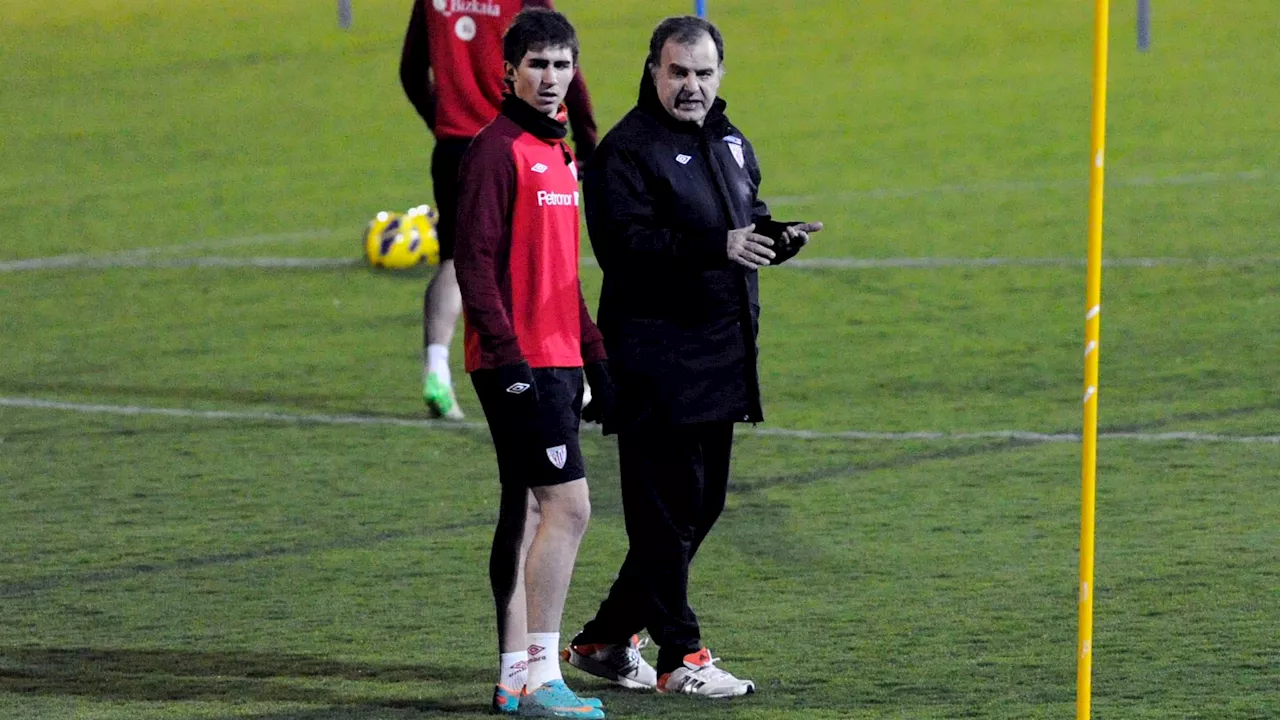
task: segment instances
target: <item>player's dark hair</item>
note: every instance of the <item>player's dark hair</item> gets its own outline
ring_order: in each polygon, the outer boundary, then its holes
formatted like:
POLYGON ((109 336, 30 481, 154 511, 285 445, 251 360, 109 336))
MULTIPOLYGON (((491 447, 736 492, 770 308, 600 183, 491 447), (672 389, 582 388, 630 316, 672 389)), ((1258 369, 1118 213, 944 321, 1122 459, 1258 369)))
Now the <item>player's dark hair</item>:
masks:
POLYGON ((715 25, 704 19, 694 16, 678 16, 665 19, 656 27, 651 37, 647 65, 651 68, 656 68, 660 62, 662 49, 670 39, 681 45, 693 45, 699 42, 704 35, 709 35, 715 44, 720 64, 724 62, 724 46, 723 37, 715 25))
POLYGON ((579 54, 579 42, 575 29, 565 16, 553 10, 542 8, 528 8, 519 13, 505 32, 503 39, 503 57, 506 62, 518 67, 527 53, 552 48, 569 48, 576 66, 579 54))

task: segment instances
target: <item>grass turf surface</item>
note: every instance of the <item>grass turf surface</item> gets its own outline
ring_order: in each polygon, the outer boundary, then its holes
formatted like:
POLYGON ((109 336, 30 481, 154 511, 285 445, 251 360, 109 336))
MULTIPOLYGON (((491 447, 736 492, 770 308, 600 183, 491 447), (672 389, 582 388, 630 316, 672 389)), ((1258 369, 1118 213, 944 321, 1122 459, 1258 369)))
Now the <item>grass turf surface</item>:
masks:
MULTIPOLYGON (((7 621, 0 630, 0 716, 19 718, 369 719, 482 714, 494 668, 485 558, 495 505, 494 466, 485 431, 96 415, 0 407, 0 574, 7 621)), ((361 225, 374 211, 426 201, 428 138, 395 83, 407 2, 356 2, 353 31, 338 32, 332 6, 321 3, 12 1, 1 29, 0 261, 157 247, 144 261, 201 256, 355 258, 361 225)), ((729 507, 694 569, 694 598, 710 646, 763 692, 724 705, 615 692, 570 670, 570 682, 599 694, 616 717, 1060 718, 1073 715, 1079 451, 1071 445, 982 440, 856 442, 741 436, 729 507)), ((777 214, 826 220, 811 258, 1082 258, 1091 18, 1085 5, 914 2, 711 3, 728 43, 730 113, 756 143, 777 214)), ((1108 269, 1104 283, 1102 430, 1273 435, 1280 424, 1277 145, 1270 123, 1280 86, 1267 2, 1160 3, 1151 54, 1133 51, 1131 7, 1114 8, 1107 257, 1173 257, 1187 262, 1108 269)), ((151 267, 0 272, 0 396, 151 407, 416 417, 421 273, 379 274, 354 266, 298 270, 151 267)), ((816 430, 1073 432, 1079 428, 1083 268, 1060 263, 987 267, 782 269, 764 272, 763 378, 769 427, 816 430)), ((1280 713, 1277 444, 1102 441, 1100 463, 1094 716, 1264 718, 1280 713)), ((583 35, 584 66, 605 128, 630 107, 649 28, 684 3, 562 1, 583 35)), ((590 615, 625 551, 611 440, 585 438, 595 512, 564 618, 567 634, 590 615)), ((583 270, 589 296, 598 291, 598 271, 583 270)))

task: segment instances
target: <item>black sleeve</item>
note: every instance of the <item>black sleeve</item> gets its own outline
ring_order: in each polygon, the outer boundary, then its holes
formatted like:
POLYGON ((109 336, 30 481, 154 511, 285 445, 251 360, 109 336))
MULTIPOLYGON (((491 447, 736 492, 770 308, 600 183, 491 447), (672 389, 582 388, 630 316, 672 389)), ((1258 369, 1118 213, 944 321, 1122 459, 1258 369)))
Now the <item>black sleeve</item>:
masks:
POLYGON ((587 167, 584 183, 587 224, 594 253, 602 268, 607 269, 616 263, 652 263, 704 267, 727 261, 727 227, 698 231, 683 230, 666 225, 646 186, 642 170, 629 152, 606 143, 596 153, 587 167))
POLYGON ((516 173, 509 139, 482 133, 468 148, 460 165, 457 235, 454 263, 463 307, 468 323, 476 332, 483 350, 496 358, 497 365, 509 365, 523 361, 512 319, 507 311, 498 277, 498 255, 509 253, 511 233, 510 214, 516 188, 516 173))
POLYGON ((399 70, 401 83, 408 98, 429 128, 434 130, 435 120, 435 97, 430 75, 429 35, 426 25, 426 16, 423 0, 414 0, 411 16, 406 33, 399 70))

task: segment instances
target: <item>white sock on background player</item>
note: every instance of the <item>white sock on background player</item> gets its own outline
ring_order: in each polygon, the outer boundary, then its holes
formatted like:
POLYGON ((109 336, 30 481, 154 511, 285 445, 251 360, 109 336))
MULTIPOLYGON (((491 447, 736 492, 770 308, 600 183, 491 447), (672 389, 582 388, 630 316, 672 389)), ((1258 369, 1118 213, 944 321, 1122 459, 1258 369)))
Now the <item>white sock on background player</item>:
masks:
POLYGON ((449 347, 441 344, 430 344, 425 349, 427 373, 435 373, 442 383, 451 387, 451 375, 448 362, 449 356, 449 347))

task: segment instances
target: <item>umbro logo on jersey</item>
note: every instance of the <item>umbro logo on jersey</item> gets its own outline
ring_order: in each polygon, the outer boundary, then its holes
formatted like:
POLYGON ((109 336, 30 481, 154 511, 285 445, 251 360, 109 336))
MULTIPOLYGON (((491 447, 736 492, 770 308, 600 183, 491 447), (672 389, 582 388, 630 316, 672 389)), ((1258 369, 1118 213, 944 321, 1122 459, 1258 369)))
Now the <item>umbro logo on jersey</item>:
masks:
POLYGON ((540 162, 531 167, 531 171, 535 173, 541 174, 546 172, 549 168, 544 164, 540 162))
POLYGON ((691 155, 682 154, 678 154, 675 159, 679 164, 683 165, 687 165, 692 159, 691 155))
POLYGON ((521 394, 530 389, 531 385, 523 382, 517 382, 506 388, 506 392, 512 394, 521 394))

